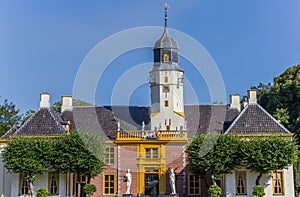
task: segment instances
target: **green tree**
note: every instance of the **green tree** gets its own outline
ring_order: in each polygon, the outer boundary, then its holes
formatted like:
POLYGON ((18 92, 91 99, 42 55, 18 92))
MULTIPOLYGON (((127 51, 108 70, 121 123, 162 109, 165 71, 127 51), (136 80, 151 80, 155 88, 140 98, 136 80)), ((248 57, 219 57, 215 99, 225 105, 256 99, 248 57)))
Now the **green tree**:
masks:
POLYGON ((287 139, 286 137, 278 136, 269 136, 267 137, 261 137, 253 138, 247 141, 244 141, 244 147, 241 152, 243 152, 243 158, 246 164, 247 168, 253 171, 258 173, 258 176, 256 180, 256 185, 260 185, 260 181, 263 174, 267 174, 271 171, 280 170, 295 162, 297 158, 297 146, 295 140, 287 139))
POLYGON ((205 178, 206 175, 210 175, 213 181, 212 184, 207 183, 208 186, 212 185, 216 185, 216 180, 220 180, 222 173, 229 173, 236 168, 241 165, 242 160, 242 156, 240 150, 241 143, 240 142, 240 138, 236 136, 221 134, 220 136, 215 132, 209 134, 196 136, 188 146, 187 148, 189 165, 190 169, 197 175, 205 178), (204 150, 208 154, 202 154, 203 149, 208 148, 206 147, 211 147, 210 150, 204 150))
POLYGON ((6 99, 5 99, 3 104, 1 105, 0 103, 0 137, 12 127, 15 125, 18 126, 20 121, 21 117, 19 114, 19 109, 17 109, 15 104, 11 102, 7 102, 9 101, 6 99))
POLYGON ((40 187, 37 191, 37 197, 47 197, 48 195, 47 189, 43 187, 41 189, 40 187))
POLYGON ((298 151, 298 157, 294 165, 294 173, 295 187, 295 191, 297 195, 295 196, 299 196, 300 192, 300 172, 299 174, 300 170, 300 154, 298 151))
POLYGON ((73 131, 69 134, 67 134, 60 138, 56 142, 55 149, 53 157, 53 169, 61 173, 76 173, 78 176, 77 185, 77 189, 80 183, 79 179, 81 174, 88 177, 88 183, 90 183, 90 179, 94 177, 100 173, 103 169, 104 164, 105 148, 105 143, 101 136, 98 134, 81 130, 78 131, 73 131))
POLYGON ((277 108, 274 114, 273 113, 274 118, 276 118, 281 124, 288 125, 289 123, 290 115, 289 117, 289 113, 287 109, 288 108, 277 108))
POLYGON ((253 186, 252 190, 252 194, 255 196, 259 197, 263 197, 265 194, 264 187, 262 186, 255 185, 257 186, 253 186))
POLYGON ((53 110, 60 114, 61 113, 61 109, 62 103, 61 101, 56 101, 58 102, 53 103, 51 107, 53 110))
POLYGON ((210 197, 218 197, 222 194, 222 190, 219 186, 215 185, 213 185, 209 187, 208 192, 210 197))
POLYGON ((92 104, 88 102, 80 100, 81 99, 73 99, 73 106, 95 106, 95 104, 92 104))
POLYGON ((36 111, 31 109, 27 111, 23 114, 22 114, 20 122, 20 125, 23 125, 36 111))
MULTIPOLYGON (((289 68, 281 74, 273 79, 273 85, 269 84, 265 85, 261 83, 257 86, 251 87, 258 90, 258 103, 263 107, 284 125, 288 129, 292 132, 295 133, 299 144, 300 144, 300 64, 294 66, 289 68)), ((300 194, 300 178, 295 177, 295 184, 296 190, 300 194)), ((294 166, 295 174, 300 174, 300 168, 298 162, 296 166, 294 166)))
POLYGON ((96 190, 96 185, 92 184, 86 184, 83 189, 86 194, 88 194, 88 196, 92 195, 95 191, 96 193, 97 188, 96 190))
MULTIPOLYGON (((79 99, 73 99, 72 103, 74 107, 75 106, 96 106, 93 104, 89 103, 85 101, 83 101, 79 99)), ((51 107, 53 110, 59 113, 61 113, 62 102, 60 101, 58 101, 54 103, 53 104, 51 107)))
POLYGON ((281 123, 293 133, 300 134, 300 64, 289 68, 279 76, 275 77, 273 81, 273 85, 269 84, 265 85, 261 83, 258 86, 250 87, 258 90, 258 103, 270 113, 281 121, 281 123))
POLYGON ((2 160, 4 161, 5 165, 9 172, 14 173, 24 173, 25 175, 26 181, 28 181, 30 186, 30 193, 32 197, 35 197, 33 182, 37 180, 37 175, 41 175, 46 173, 50 167, 51 155, 53 150, 52 141, 46 138, 14 138, 7 141, 7 145, 5 147, 3 151, 2 160))

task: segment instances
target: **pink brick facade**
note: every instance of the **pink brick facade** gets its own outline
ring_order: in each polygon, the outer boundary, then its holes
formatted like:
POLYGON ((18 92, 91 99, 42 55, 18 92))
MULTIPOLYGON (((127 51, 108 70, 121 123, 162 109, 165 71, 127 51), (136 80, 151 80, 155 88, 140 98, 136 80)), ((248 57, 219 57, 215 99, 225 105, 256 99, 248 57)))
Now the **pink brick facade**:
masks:
MULTIPOLYGON (((114 165, 107 165, 100 175, 99 175, 90 181, 97 186, 97 191, 92 197, 105 196, 109 197, 114 196, 117 192, 121 196, 126 193, 126 182, 124 181, 124 177, 127 169, 130 169, 132 177, 131 192, 134 196, 138 195, 139 187, 138 169, 139 163, 139 152, 138 144, 134 144, 130 145, 116 145, 114 150, 115 150, 115 161, 114 165), (115 187, 114 194, 104 194, 103 185, 103 175, 115 174, 115 187)), ((165 159, 166 163, 165 167, 166 171, 164 175, 165 177, 165 193, 159 193, 163 195, 168 195, 171 193, 171 189, 169 181, 169 177, 170 169, 173 168, 175 172, 176 176, 176 192, 181 196, 188 196, 188 176, 187 159, 187 155, 184 150, 185 150, 185 144, 172 144, 170 143, 165 145, 165 159)), ((201 189, 202 197, 207 195, 206 184, 202 181, 201 189)), ((194 196, 201 196, 199 195, 191 195, 194 196)))

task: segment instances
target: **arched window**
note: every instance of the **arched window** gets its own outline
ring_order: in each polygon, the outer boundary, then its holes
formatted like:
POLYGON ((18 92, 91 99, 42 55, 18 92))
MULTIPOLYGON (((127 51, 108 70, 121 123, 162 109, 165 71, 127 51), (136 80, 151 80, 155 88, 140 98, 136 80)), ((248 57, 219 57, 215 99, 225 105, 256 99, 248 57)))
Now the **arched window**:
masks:
POLYGON ((162 62, 169 62, 169 55, 168 54, 164 54, 163 59, 164 61, 162 62))

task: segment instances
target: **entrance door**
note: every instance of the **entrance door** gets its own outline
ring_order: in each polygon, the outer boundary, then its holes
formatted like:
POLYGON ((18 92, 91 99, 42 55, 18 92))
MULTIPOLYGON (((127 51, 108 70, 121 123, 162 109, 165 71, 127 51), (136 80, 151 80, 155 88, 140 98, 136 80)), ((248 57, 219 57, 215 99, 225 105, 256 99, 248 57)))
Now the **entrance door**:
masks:
POLYGON ((148 195, 155 197, 159 194, 159 180, 157 172, 156 174, 152 173, 145 173, 145 194, 148 195))

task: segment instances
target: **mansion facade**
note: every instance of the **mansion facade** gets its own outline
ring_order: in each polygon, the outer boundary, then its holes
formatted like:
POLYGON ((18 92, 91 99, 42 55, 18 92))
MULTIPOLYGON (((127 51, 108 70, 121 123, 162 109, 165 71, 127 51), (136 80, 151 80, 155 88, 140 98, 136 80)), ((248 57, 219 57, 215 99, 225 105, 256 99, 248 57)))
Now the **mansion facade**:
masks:
MULTIPOLYGON (((50 94, 42 93, 40 99, 40 107, 25 124, 19 128, 13 127, 1 138, 0 143, 3 148, 7 140, 13 136, 58 136, 70 131, 82 129, 99 132, 106 140, 106 150, 105 169, 90 181, 98 187, 93 197, 103 196, 110 197, 126 194, 126 171, 130 169, 132 179, 130 193, 135 196, 167 196, 171 194, 170 175, 171 169, 174 169, 176 193, 180 196, 208 197, 207 184, 202 178, 196 176, 189 170, 186 149, 187 144, 194 136, 212 131, 228 134, 247 136, 261 136, 282 135, 288 137, 292 137, 291 133, 257 103, 256 90, 248 90, 248 104, 241 110, 239 95, 230 95, 230 104, 185 105, 183 97, 184 81, 184 71, 180 68, 178 43, 172 38, 166 24, 163 34, 154 44, 154 60, 153 67, 150 72, 151 106, 144 107, 130 106, 72 106, 72 96, 62 96, 62 112, 58 114, 50 108, 50 94)), ((43 187, 47 188, 50 196, 76 196, 83 191, 75 185, 78 179, 83 187, 87 180, 83 175, 79 180, 74 174, 59 174, 51 171, 46 175, 40 177, 34 184, 36 189, 43 187)), ((242 168, 225 175, 218 183, 223 188, 223 196, 230 197, 252 197, 252 188, 255 184, 256 173, 242 168)), ((262 182, 266 192, 266 197, 276 196, 285 197, 294 197, 293 166, 263 176, 262 182)), ((9 174, 0 160, 0 193, 6 197, 27 196, 29 191, 29 187, 24 178, 24 174, 9 174)))

